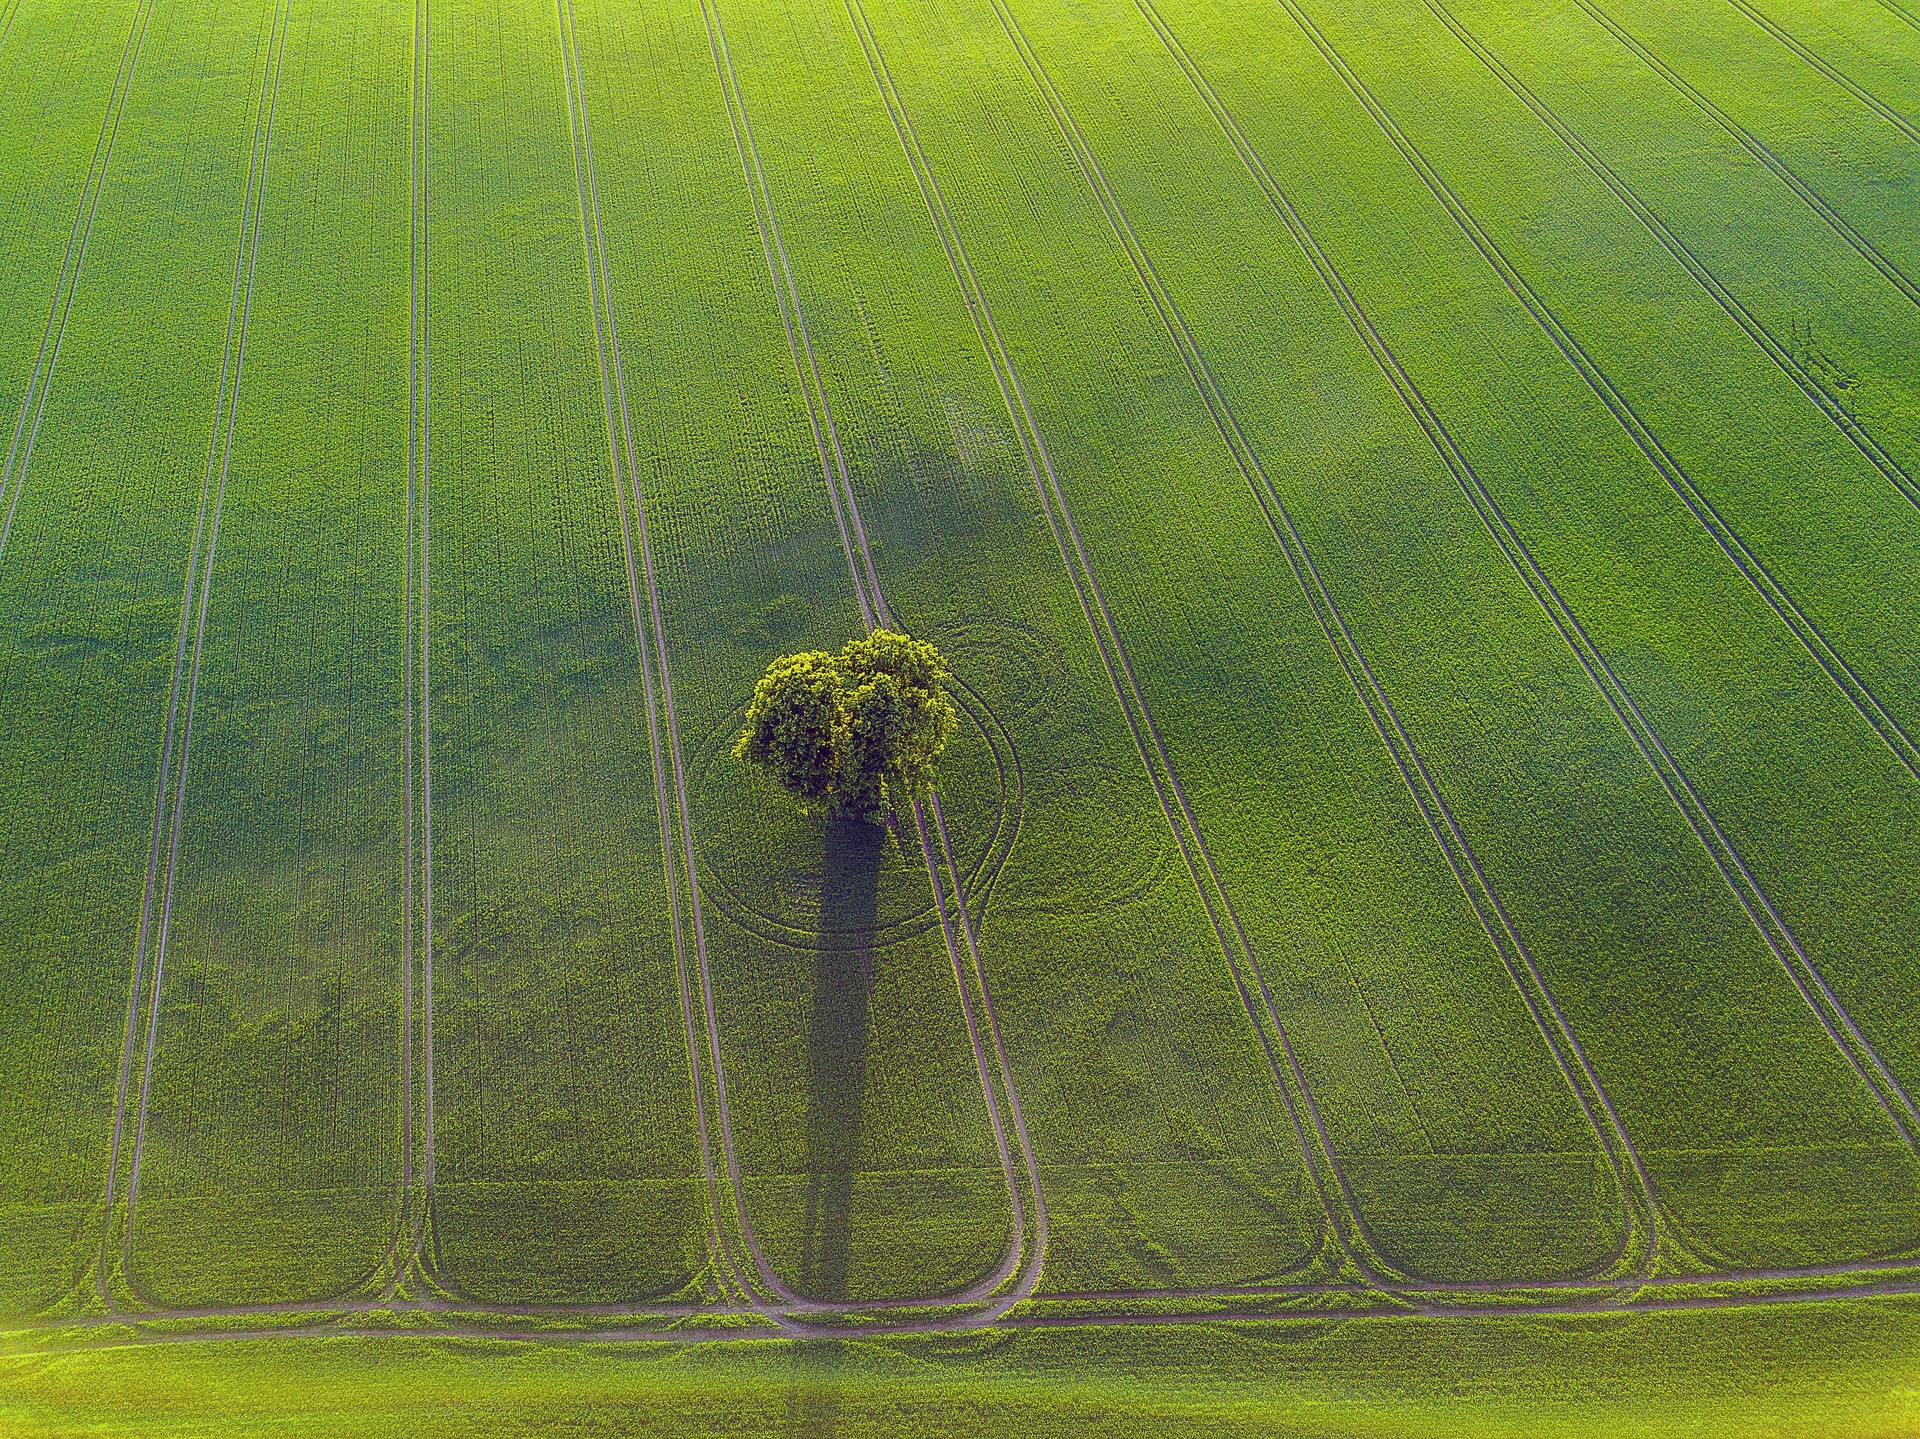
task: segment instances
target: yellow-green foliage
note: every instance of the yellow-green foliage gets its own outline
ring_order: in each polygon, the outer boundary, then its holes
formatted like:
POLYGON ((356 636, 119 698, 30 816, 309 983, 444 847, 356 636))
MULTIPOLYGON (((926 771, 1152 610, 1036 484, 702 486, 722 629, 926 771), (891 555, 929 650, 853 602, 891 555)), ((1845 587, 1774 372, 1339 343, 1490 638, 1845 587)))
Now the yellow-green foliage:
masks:
POLYGON ((830 814, 861 817, 871 814, 880 804, 902 801, 921 791, 957 726, 958 712, 946 689, 952 676, 933 644, 880 628, 865 637, 849 641, 837 655, 814 650, 775 659, 755 687, 745 727, 733 746, 734 757, 760 765, 804 803, 823 803, 830 814))

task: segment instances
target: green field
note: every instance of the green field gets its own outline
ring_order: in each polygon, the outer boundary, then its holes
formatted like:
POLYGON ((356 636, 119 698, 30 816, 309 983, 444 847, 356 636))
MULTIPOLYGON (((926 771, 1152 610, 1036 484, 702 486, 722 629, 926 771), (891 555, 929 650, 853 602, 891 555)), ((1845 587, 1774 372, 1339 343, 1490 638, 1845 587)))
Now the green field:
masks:
MULTIPOLYGON (((0 0, 0 1324, 21 1433, 61 1409, 67 1350, 196 1337, 187 1366, 345 1336, 403 1328, 614 1364, 712 1364, 698 1384, 643 1382, 697 1407, 774 1364, 930 1404, 1118 1423, 1144 1336, 1180 1334, 1168 1389, 1274 1427, 1318 1421, 1231 1385, 1272 1344, 1329 1393, 1397 1348, 1506 1354, 1508 1382, 1583 1393, 1575 1314, 1724 1334, 1746 1356, 1794 1348, 1907 1322, 1920 1255, 1920 15, 1907 0, 648 0, 414 0, 0 0), (763 667, 883 623, 934 641, 952 662, 963 719, 935 789, 896 829, 806 815, 728 752, 763 667), (1018 1335, 1005 1373, 964 1367, 1018 1335)), ((1368 1433, 1445 1389, 1432 1375, 1369 1392, 1368 1433)), ((1913 1422, 1910 1390, 1832 1413, 1861 1433, 1913 1422)), ((1672 1356, 1663 1381, 1711 1409, 1712 1370, 1672 1356)), ((350 1363, 375 1393, 412 1360, 350 1363)), ((561 1401, 522 1374, 525 1413, 561 1401)))

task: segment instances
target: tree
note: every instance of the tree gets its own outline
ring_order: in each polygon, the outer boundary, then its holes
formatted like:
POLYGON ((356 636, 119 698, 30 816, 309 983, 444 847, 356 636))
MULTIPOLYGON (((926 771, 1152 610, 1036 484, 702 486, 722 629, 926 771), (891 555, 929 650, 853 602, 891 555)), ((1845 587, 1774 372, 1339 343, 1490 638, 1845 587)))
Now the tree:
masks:
POLYGON ((822 804, 831 817, 871 818, 925 791, 931 771, 957 726, 958 712, 946 689, 952 677, 934 645, 893 631, 877 630, 845 644, 837 656, 816 650, 775 659, 756 686, 744 728, 732 750, 736 757, 761 766, 805 805, 822 804))

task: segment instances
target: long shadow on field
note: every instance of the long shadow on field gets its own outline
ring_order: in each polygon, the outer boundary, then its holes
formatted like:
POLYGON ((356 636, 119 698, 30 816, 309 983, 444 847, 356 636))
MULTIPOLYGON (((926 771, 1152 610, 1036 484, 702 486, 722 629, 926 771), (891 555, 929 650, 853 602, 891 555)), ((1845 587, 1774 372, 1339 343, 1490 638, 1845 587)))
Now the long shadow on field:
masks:
POLYGON ((833 1439, 837 1433, 840 1408, 840 1369, 845 1357, 841 1340, 799 1341, 793 1350, 793 1378, 789 1386, 783 1433, 790 1439, 833 1439))
POLYGON ((823 936, 815 957, 812 1020, 808 1049, 807 1190, 799 1288, 810 1297, 827 1300, 845 1299, 849 1265, 852 1194, 858 1155, 865 1073, 870 1040, 869 1012, 878 881, 887 831, 879 825, 837 819, 825 827, 820 931, 823 936))

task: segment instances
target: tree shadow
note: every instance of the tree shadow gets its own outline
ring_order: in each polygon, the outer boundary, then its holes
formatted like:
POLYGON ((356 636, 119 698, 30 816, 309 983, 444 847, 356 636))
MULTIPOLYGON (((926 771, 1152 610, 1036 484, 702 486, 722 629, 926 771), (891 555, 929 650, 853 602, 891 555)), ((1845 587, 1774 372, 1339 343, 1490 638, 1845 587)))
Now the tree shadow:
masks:
POLYGON ((808 1044, 807 1186, 799 1287, 805 1295, 822 1300, 845 1299, 849 1266, 853 1188, 857 1168, 865 1073, 870 1042, 869 1001, 873 977, 873 936, 877 921, 878 883, 888 831, 878 824, 834 819, 824 828, 820 939, 815 958, 812 1018, 808 1044))
POLYGON ((793 1375, 788 1391, 783 1433, 791 1439, 833 1439, 839 1429, 841 1380, 840 1370, 845 1360, 843 1345, 840 1340, 804 1340, 796 1343, 793 1352, 793 1375))

